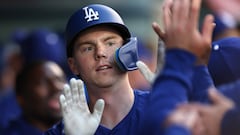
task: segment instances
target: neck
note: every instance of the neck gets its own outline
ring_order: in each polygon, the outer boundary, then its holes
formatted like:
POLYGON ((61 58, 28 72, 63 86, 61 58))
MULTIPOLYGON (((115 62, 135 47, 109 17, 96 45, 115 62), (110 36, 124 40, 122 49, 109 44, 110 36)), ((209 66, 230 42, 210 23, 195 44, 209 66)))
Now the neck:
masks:
POLYGON ((93 107, 97 99, 102 99, 105 101, 105 105, 104 110, 102 117, 101 124, 102 125, 110 129, 114 128, 124 117, 128 114, 132 107, 134 102, 134 95, 133 90, 130 85, 128 79, 124 80, 124 79, 117 83, 119 84, 114 86, 110 88, 97 89, 97 95, 95 90, 92 93, 91 89, 88 89, 89 92, 90 102, 89 106, 91 111, 93 110, 93 107))

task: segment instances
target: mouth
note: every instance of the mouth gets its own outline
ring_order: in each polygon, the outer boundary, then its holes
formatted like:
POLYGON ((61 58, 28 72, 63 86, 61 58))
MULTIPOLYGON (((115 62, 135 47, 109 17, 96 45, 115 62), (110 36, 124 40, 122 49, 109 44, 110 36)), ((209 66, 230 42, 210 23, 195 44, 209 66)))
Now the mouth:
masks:
POLYGON ((54 110, 59 110, 60 109, 60 105, 58 100, 54 99, 52 99, 48 101, 48 106, 54 110))
POLYGON ((52 109, 57 111, 60 110, 60 105, 58 97, 59 97, 59 94, 56 94, 56 96, 54 96, 48 99, 48 106, 52 109))
POLYGON ((113 68, 111 66, 107 65, 100 65, 102 66, 98 66, 96 70, 97 71, 102 71, 107 70, 113 68))

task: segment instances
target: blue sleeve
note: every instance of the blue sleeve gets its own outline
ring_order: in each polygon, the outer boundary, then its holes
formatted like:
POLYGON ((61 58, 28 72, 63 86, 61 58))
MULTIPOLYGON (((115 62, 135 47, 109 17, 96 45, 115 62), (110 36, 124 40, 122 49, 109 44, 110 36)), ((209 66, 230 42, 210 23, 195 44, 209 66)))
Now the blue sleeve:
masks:
POLYGON ((235 108, 231 110, 230 110, 227 112, 225 114, 222 120, 221 125, 221 134, 224 135, 240 135, 240 108, 235 108))
POLYGON ((195 56, 183 50, 173 49, 172 50, 168 50, 166 53, 166 62, 162 72, 160 75, 158 75, 153 85, 152 92, 151 92, 144 116, 144 121, 145 125, 144 130, 146 129, 147 130, 142 132, 145 134, 151 134, 153 135, 155 131, 160 130, 161 125, 169 113, 174 109, 177 104, 181 103, 188 102, 189 98, 189 94, 192 93, 192 79, 195 60, 195 56))
POLYGON ((213 81, 209 73, 207 66, 202 65, 200 66, 196 66, 194 69, 194 73, 192 82, 193 84, 193 91, 190 98, 190 101, 198 101, 204 103, 205 103, 209 102, 208 95, 208 89, 210 86, 214 86, 213 81))
POLYGON ((166 128, 163 135, 191 135, 191 133, 188 129, 183 127, 184 126, 178 125, 171 125, 170 127, 166 128))

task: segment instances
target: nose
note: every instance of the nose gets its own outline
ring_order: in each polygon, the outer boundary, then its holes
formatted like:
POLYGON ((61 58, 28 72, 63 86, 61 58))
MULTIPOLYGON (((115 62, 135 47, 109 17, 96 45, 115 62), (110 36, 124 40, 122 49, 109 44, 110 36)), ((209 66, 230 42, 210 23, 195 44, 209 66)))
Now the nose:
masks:
POLYGON ((95 59, 98 60, 104 58, 108 57, 107 56, 106 52, 107 54, 106 49, 103 45, 101 46, 100 44, 98 47, 97 45, 95 52, 96 50, 95 55, 95 59))

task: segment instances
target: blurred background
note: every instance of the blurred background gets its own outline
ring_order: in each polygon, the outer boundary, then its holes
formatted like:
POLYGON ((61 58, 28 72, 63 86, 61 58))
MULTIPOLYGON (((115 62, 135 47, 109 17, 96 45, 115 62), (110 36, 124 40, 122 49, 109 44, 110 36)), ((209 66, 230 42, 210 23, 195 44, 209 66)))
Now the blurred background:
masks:
POLYGON ((72 13, 84 5, 92 3, 100 3, 108 5, 119 11, 129 29, 134 35, 138 36, 144 40, 151 41, 156 41, 156 38, 151 26, 152 21, 158 21, 160 18, 156 15, 160 13, 160 5, 163 0, 59 0, 0 0, 0 41, 5 42, 13 32, 20 29, 23 30, 28 31, 35 28, 43 27, 47 27, 55 30, 61 32, 64 30, 67 20, 72 13))
MULTIPOLYGON (((81 7, 88 4, 94 3, 98 3, 105 4, 112 7, 118 11, 123 18, 126 24, 134 36, 136 36, 147 42, 148 45, 156 45, 157 40, 155 39, 157 38, 151 27, 151 22, 156 21, 161 24, 161 4, 163 0, 59 0, 0 0, 0 42, 1 43, 11 40, 13 33, 20 30, 23 31, 29 31, 33 29, 44 27, 45 28, 49 28, 60 33, 63 32, 67 21, 70 15, 81 7)), ((202 16, 210 11, 206 7, 203 3, 202 16)), ((202 0, 206 3, 209 3, 204 1, 215 1, 213 0, 202 0)))
MULTIPOLYGON (((161 17, 159 16, 160 14, 161 4, 163 0, 0 0, 0 42, 5 42, 13 32, 20 29, 28 31, 35 28, 46 27, 53 29, 54 31, 63 32, 67 20, 70 15, 75 11, 84 5, 92 3, 100 3, 108 5, 119 11, 125 22, 128 27, 132 33, 145 41, 150 42, 150 44, 156 43, 156 37, 151 27, 151 23, 154 21, 160 22, 161 17)), ((228 7, 233 13, 235 8, 237 10, 239 6, 239 0, 230 0, 228 3, 220 5, 224 2, 219 2, 219 0, 203 0, 202 16, 210 11, 205 5, 206 5, 217 12, 220 12, 219 8, 225 10, 222 6, 228 7), (238 1, 238 2, 233 2, 231 1, 238 1)))
MULTIPOLYGON (((157 43, 158 39, 151 26, 152 22, 155 21, 162 25, 161 18, 161 5, 164 0, 0 0, 0 109, 0 132, 10 127, 12 131, 10 124, 15 121, 22 120, 21 118, 22 112, 27 111, 20 108, 19 103, 16 99, 15 90, 16 77, 22 70, 24 66, 34 61, 43 60, 49 60, 55 62, 63 69, 66 74, 66 79, 68 80, 73 77, 76 77, 69 69, 66 58, 65 49, 65 45, 63 35, 66 23, 70 16, 78 9, 86 5, 96 3, 108 5, 118 11, 132 35, 138 37, 138 45, 139 59, 146 63, 153 72, 156 68, 156 61, 157 43)), ((208 13, 214 14, 216 26, 213 33, 213 41, 226 37, 233 36, 240 36, 240 0, 229 0, 225 1, 221 0, 203 0, 203 5, 201 9, 199 28, 201 28, 203 17, 208 13)), ((130 82, 133 88, 144 90, 150 90, 151 86, 145 79, 138 70, 136 70, 129 73, 130 82)), ((30 130, 26 128, 27 134, 35 134, 28 132, 30 130)), ((19 126, 13 126, 18 127, 20 131, 23 124, 19 126)), ((49 128, 53 125, 48 125, 45 127, 49 128)), ((30 108, 29 110, 35 110, 30 108)))

